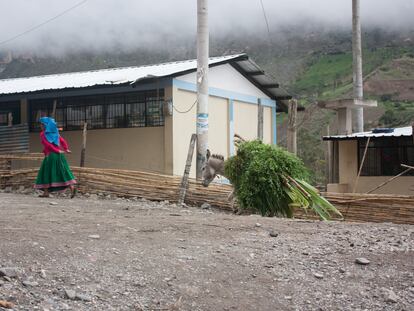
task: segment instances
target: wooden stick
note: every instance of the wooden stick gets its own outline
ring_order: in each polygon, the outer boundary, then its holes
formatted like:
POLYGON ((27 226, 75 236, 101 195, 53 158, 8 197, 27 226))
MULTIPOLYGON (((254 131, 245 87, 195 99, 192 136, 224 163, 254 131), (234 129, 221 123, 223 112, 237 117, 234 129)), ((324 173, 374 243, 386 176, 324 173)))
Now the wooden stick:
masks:
POLYGON ((368 139, 365 148, 363 156, 358 173, 358 174, 354 183, 354 185, 352 193, 355 193, 358 182, 363 166, 365 159, 369 144, 370 140, 371 137, 368 137, 368 139))
POLYGON ((87 132, 87 122, 84 122, 83 131, 83 139, 81 153, 80 163, 80 167, 84 167, 85 165, 85 156, 86 150, 87 132))
POLYGON ((187 190, 188 186, 188 179, 191 167, 194 149, 195 144, 197 136, 196 134, 192 134, 188 151, 186 163, 184 173, 181 181, 179 197, 178 201, 179 205, 184 203, 187 190))
POLYGON ((365 193, 369 194, 378 189, 384 186, 392 181, 397 178, 403 175, 409 171, 413 169, 414 169, 414 167, 406 166, 408 165, 401 164, 401 166, 405 167, 409 167, 407 169, 395 176, 389 179, 372 189, 365 193))
POLYGON ((414 167, 412 166, 407 165, 403 164, 401 164, 401 166, 407 168, 414 169, 414 167))

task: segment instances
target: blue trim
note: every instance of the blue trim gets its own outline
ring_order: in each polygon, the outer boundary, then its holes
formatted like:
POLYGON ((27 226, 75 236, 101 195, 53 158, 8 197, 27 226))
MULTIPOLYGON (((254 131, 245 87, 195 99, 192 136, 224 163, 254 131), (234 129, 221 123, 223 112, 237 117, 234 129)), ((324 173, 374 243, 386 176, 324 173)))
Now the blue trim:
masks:
POLYGON ((276 101, 271 99, 265 98, 260 98, 260 104, 265 107, 269 107, 273 108, 276 107, 276 101))
POLYGON ((232 156, 235 154, 234 141, 234 103, 233 99, 229 99, 228 109, 229 133, 229 155, 232 156))
POLYGON ((276 107, 275 107, 273 108, 272 109, 272 134, 273 132, 272 143, 275 145, 277 145, 277 124, 276 119, 277 121, 276 107))
MULTIPOLYGON (((257 105, 259 98, 255 97, 255 96, 243 94, 235 92, 217 88, 209 87, 209 95, 223 98, 230 99, 247 103, 257 105)), ((193 92, 197 92, 197 88, 196 84, 176 79, 173 79, 173 86, 180 89, 193 92)), ((264 106, 275 108, 277 103, 271 99, 263 98, 262 100, 264 106)))

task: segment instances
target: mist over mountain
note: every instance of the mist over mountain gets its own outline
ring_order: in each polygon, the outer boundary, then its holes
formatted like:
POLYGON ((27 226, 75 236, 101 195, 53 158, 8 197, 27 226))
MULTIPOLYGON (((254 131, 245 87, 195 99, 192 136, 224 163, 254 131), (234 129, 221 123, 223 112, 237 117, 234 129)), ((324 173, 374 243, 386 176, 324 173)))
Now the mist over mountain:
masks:
MULTIPOLYGON (((38 56, 52 56, 59 57, 80 52, 97 53, 108 52, 112 53, 121 51, 127 53, 140 49, 166 49, 172 45, 184 42, 195 42, 196 30, 196 1, 184 0, 160 0, 156 1, 142 0, 67 0, 63 1, 47 0, 28 1, 24 0, 1 0, 2 7, 0 19, 0 51, 12 51, 19 54, 29 53, 38 56)), ((299 27, 305 33, 316 31, 351 31, 351 0, 289 0, 274 1, 270 0, 241 0, 237 1, 225 0, 209 0, 209 18, 212 44, 225 38, 252 37, 275 41, 282 45, 286 36, 291 37, 290 33, 299 27)), ((414 10, 414 0, 362 0, 361 7, 363 28, 378 28, 385 32, 414 30, 414 20, 411 15, 414 10)))

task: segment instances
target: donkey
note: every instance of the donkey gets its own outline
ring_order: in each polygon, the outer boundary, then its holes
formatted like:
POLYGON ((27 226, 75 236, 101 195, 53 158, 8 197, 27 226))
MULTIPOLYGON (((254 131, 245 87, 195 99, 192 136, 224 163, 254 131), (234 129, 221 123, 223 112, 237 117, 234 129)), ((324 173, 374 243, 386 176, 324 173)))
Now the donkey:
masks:
MULTIPOLYGON (((206 161, 202 169, 202 182, 203 186, 207 187, 214 179, 218 175, 226 177, 224 174, 224 157, 221 155, 213 154, 212 156, 210 150, 207 150, 206 157, 206 161)), ((236 147, 239 147, 241 143, 246 142, 246 140, 236 133, 234 136, 234 143, 236 147)))
MULTIPOLYGON (((206 157, 206 161, 202 169, 202 185, 207 188, 217 175, 220 175, 226 177, 224 171, 225 161, 223 156, 215 154, 211 155, 210 151, 207 149, 206 157)), ((228 199, 231 203, 231 207, 234 213, 239 213, 239 210, 234 208, 235 200, 234 191, 234 187, 232 191, 229 195, 228 199)))
POLYGON ((203 167, 202 168, 202 184, 204 187, 208 187, 210 183, 214 180, 214 178, 218 175, 224 176, 224 156, 215 154, 211 155, 210 150, 207 150, 206 157, 206 161, 203 167))

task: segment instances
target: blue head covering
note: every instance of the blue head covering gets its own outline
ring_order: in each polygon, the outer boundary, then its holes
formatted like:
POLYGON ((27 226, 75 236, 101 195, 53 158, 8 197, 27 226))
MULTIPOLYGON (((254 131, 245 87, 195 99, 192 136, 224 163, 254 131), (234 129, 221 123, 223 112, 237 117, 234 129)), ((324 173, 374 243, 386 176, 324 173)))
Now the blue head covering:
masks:
POLYGON ((48 142, 55 144, 57 146, 59 146, 59 133, 56 122, 53 118, 46 117, 42 117, 41 116, 40 121, 44 126, 45 130, 44 129, 45 136, 48 142))

